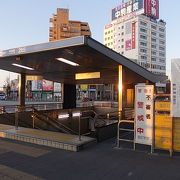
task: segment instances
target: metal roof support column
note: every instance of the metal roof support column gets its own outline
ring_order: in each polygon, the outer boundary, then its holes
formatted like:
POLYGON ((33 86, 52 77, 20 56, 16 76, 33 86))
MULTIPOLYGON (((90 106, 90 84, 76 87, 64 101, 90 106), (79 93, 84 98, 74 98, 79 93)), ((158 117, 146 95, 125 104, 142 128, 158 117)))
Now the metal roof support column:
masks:
POLYGON ((122 115, 123 105, 123 96, 122 98, 123 92, 122 94, 123 86, 123 69, 122 65, 119 65, 118 68, 118 105, 119 117, 119 121, 122 115))
POLYGON ((19 100, 20 108, 22 111, 25 107, 25 89, 26 77, 25 73, 21 73, 19 76, 19 100))

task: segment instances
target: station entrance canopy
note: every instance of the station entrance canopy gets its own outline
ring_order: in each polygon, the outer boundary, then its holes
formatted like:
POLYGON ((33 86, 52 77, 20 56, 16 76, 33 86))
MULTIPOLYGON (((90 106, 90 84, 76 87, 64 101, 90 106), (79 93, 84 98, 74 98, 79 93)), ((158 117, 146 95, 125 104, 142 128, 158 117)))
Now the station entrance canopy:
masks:
POLYGON ((22 74, 31 75, 43 76, 44 79, 60 82, 68 84, 109 84, 118 83, 118 66, 122 65, 124 72, 123 73, 125 77, 123 83, 132 84, 143 83, 147 80, 152 83, 155 83, 166 79, 166 76, 162 76, 156 75, 148 71, 142 67, 123 56, 110 49, 93 39, 89 37, 83 36, 72 38, 51 42, 34 45, 0 51, 0 69, 22 74), (87 73, 85 74, 79 74, 81 73, 87 73))

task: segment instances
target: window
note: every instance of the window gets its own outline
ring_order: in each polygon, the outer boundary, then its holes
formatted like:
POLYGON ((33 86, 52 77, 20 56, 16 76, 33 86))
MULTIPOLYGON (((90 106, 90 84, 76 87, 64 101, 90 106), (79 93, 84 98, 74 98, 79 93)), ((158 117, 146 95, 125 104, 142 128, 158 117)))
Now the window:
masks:
POLYGON ((160 66, 160 70, 165 70, 165 66, 160 66))
POLYGON ((152 31, 151 34, 154 36, 156 36, 156 32, 152 31))
POLYGON ((121 39, 122 42, 124 42, 124 39, 121 39))
POLYGON ((124 26, 120 27, 123 29, 124 29, 124 26))
POLYGON ((154 44, 152 44, 151 47, 156 49, 156 45, 154 44))
POLYGON ((165 32, 165 29, 161 28, 159 28, 159 31, 164 32, 165 32))
POLYGON ((156 39, 155 38, 151 38, 152 43, 153 42, 156 42, 156 39))
POLYGON ((155 30, 157 29, 157 26, 153 25, 151 25, 151 28, 155 30))
POLYGON ((140 42, 140 45, 145 46, 147 46, 147 43, 143 42, 140 42))
POLYGON ((165 42, 161 40, 159 42, 162 46, 163 44, 164 46, 165 42))
POLYGON ((164 63, 165 63, 165 59, 160 58, 159 61, 159 62, 164 63))
POLYGON ((156 51, 152 51, 152 55, 156 55, 156 51))
POLYGON ((147 26, 147 23, 142 21, 140 21, 140 25, 147 26))
POLYGON ((159 34, 160 39, 161 38, 164 38, 165 37, 164 34, 159 34))
POLYGON ((140 49, 140 52, 145 53, 147 53, 147 50, 145 49, 140 49))
POLYGON ((140 35, 140 38, 143 39, 147 40, 147 36, 143 35, 140 35))
POLYGON ((152 61, 154 61, 155 63, 156 59, 155 57, 154 57, 152 57, 152 61))
POLYGON ((124 35, 124 32, 122 32, 121 35, 124 35))
POLYGON ((165 54, 160 52, 159 55, 159 56, 164 57, 165 57, 165 54))
POLYGON ((143 28, 140 28, 140 31, 146 33, 147 33, 147 30, 143 28))
POLYGON ((159 50, 165 51, 164 50, 166 49, 164 47, 160 46, 159 45, 159 50))
POLYGON ((142 61, 143 60, 147 60, 147 56, 141 56, 142 61))

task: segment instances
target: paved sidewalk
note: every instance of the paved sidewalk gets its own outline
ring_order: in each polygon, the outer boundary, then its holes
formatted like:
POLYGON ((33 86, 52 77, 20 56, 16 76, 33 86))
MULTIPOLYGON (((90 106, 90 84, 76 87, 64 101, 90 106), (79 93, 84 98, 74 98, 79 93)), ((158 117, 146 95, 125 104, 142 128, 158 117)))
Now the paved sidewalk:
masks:
POLYGON ((78 151, 91 144, 95 144, 97 139, 89 137, 85 136, 72 135, 58 132, 54 132, 45 130, 41 130, 29 128, 18 127, 18 129, 17 129, 13 126, 0 124, 0 137, 27 142, 31 143, 36 144, 53 147, 57 148, 62 149, 73 151, 78 151))
POLYGON ((180 180, 180 173, 179 169, 180 165, 180 154, 178 154, 172 158, 169 158, 168 153, 151 155, 147 152, 134 151, 128 150, 120 150, 115 148, 115 139, 113 139, 103 142, 79 152, 73 152, 42 146, 9 140, 0 139, 0 179, 16 179, 20 180, 33 179, 60 180, 130 180, 128 179, 137 180, 180 180))

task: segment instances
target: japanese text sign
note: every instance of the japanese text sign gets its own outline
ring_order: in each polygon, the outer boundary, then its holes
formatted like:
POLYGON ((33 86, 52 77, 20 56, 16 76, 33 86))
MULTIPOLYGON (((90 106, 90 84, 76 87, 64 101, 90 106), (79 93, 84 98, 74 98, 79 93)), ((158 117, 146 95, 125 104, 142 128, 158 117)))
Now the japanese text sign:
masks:
POLYGON ((153 117, 154 119, 153 112, 154 107, 153 98, 154 91, 154 87, 155 86, 151 85, 140 84, 135 86, 135 142, 141 144, 152 145, 153 126, 153 117))

